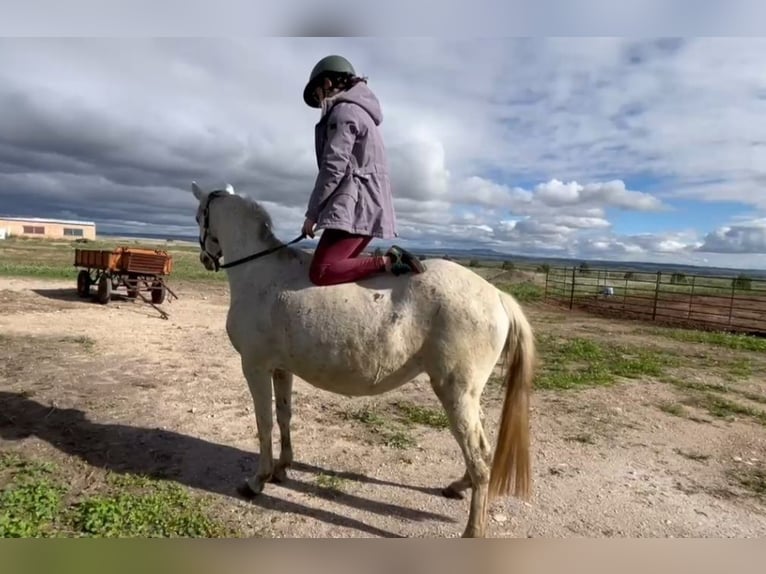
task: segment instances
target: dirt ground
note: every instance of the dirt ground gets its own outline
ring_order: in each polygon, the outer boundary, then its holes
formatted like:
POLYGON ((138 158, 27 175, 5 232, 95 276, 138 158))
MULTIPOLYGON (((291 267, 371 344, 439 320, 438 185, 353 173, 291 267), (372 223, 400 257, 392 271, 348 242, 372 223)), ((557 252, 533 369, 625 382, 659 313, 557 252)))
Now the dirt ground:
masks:
MULTIPOLYGON (((247 502, 235 490, 257 463, 257 444, 252 406, 236 355, 226 337, 227 286, 170 282, 180 298, 162 306, 171 316, 165 321, 147 304, 116 299, 106 306, 77 298, 73 282, 0 278, 0 403, 0 448, 23 450, 72 468, 72 482, 86 488, 103 469, 168 478, 201 493, 215 495, 216 512, 237 525, 243 535, 282 537, 456 537, 463 531, 470 501, 443 499, 438 490, 464 473, 463 461, 449 431, 420 424, 405 428, 409 441, 384 441, 354 414, 374 401, 333 396, 296 380, 293 413, 293 441, 296 463, 286 484, 269 484, 261 496, 247 502)), ((535 392, 532 412, 534 493, 530 504, 509 499, 492 503, 489 535, 493 537, 756 537, 766 535, 766 504, 731 477, 738 469, 761 468, 766 458, 766 427, 744 418, 678 417, 657 407, 677 396, 670 384, 646 378, 609 387, 535 392)), ((630 324, 526 305, 532 324, 542 332, 591 333, 641 342, 630 324)), ((376 400, 384 416, 398 399, 433 408, 438 406, 425 379, 376 400)), ((489 386, 483 402, 488 432, 493 445, 501 394, 489 386)), ((763 372, 753 374, 757 387, 763 372)))

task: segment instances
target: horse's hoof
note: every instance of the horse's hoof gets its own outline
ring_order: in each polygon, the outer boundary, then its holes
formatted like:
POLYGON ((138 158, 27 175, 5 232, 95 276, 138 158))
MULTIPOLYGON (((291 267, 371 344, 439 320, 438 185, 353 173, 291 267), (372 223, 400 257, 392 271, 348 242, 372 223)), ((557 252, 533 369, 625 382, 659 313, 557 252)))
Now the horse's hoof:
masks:
POLYGON ((259 495, 263 491, 265 482, 262 478, 257 477, 252 479, 250 478, 246 479, 237 489, 241 496, 249 499, 259 495))
POLYGON ((270 480, 270 482, 277 483, 277 484, 287 482, 287 466, 277 466, 274 471, 270 480))
POLYGON ((464 500, 464 494, 460 491, 456 490, 450 486, 449 486, 442 489, 441 492, 443 496, 449 499, 460 500, 464 500))
POLYGON ((243 481, 240 485, 237 486, 236 490, 239 495, 246 499, 251 499, 255 497, 257 493, 254 493, 251 489, 247 481, 243 481))

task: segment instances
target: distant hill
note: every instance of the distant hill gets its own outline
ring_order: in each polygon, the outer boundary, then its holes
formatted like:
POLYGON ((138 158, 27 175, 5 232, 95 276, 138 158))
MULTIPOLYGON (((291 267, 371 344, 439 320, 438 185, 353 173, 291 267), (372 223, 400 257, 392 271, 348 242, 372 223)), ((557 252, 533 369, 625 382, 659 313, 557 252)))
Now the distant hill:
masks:
POLYGON ((744 273, 754 278, 766 278, 766 270, 718 267, 652 262, 616 261, 593 259, 577 259, 522 255, 501 253, 490 249, 444 249, 440 250, 430 249, 419 249, 416 253, 428 257, 441 257, 445 255, 459 259, 476 259, 482 261, 511 261, 530 265, 547 264, 553 267, 558 267, 578 265, 585 261, 593 268, 643 272, 653 272, 662 271, 715 276, 734 276, 744 273))
MULTIPOLYGON (((578 265, 585 260, 591 267, 606 269, 645 272, 654 272, 661 271, 714 276, 734 276, 744 273, 753 278, 761 278, 766 279, 766 270, 738 268, 731 268, 652 262, 615 261, 592 259, 574 259, 539 256, 529 256, 503 253, 490 249, 481 248, 469 249, 432 249, 411 247, 412 251, 427 257, 442 257, 446 255, 458 259, 476 259, 482 261, 510 261, 532 265, 547 264, 554 267, 560 267, 578 265)), ((144 233, 98 233, 104 237, 129 237, 139 239, 145 239, 198 242, 198 238, 194 236, 179 236, 144 233)))

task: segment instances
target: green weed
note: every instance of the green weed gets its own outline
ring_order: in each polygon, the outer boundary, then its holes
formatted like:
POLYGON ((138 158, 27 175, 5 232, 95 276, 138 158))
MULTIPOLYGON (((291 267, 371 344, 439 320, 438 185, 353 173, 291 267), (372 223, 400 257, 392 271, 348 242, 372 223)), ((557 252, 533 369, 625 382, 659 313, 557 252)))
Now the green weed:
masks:
POLYGON ((330 490, 338 492, 343 492, 344 480, 336 475, 332 474, 320 473, 316 478, 316 483, 319 487, 330 490))
POLYGON ((766 352, 766 338, 760 338, 749 335, 723 332, 691 330, 692 329, 680 329, 660 328, 658 329, 652 329, 652 333, 684 342, 698 343, 712 345, 736 350, 740 350, 760 352, 766 352))
POLYGON ((105 492, 83 496, 71 492, 68 480, 64 478, 60 469, 48 462, 29 461, 14 453, 1 453, 0 459, 0 537, 167 537, 213 537, 234 535, 233 531, 215 520, 209 513, 206 500, 192 495, 180 485, 131 475, 107 475, 105 492))
POLYGON ((379 442, 389 447, 403 449, 414 446, 416 443, 412 437, 394 420, 388 419, 378 412, 375 407, 364 407, 358 410, 349 412, 343 412, 342 416, 347 419, 355 420, 363 424, 370 430, 371 434, 377 438, 379 442))
POLYGON ((673 364, 672 358, 661 351, 643 348, 632 348, 616 344, 603 344, 589 339, 577 337, 569 339, 542 336, 538 338, 542 364, 536 383, 537 388, 546 389, 571 389, 580 387, 606 385, 612 384, 620 378, 639 378, 643 376, 657 377, 661 375, 665 367, 673 364))
POLYGON ((750 419, 762 425, 766 426, 766 411, 737 403, 714 393, 708 392, 706 393, 697 393, 687 398, 685 402, 689 405, 704 409, 712 416, 726 420, 730 420, 738 416, 745 417, 750 419))
POLYGON ((418 424, 438 429, 445 429, 449 428, 449 421, 447 416, 443 409, 434 409, 406 402, 398 402, 393 405, 404 415, 406 423, 418 424))
POLYGON ((502 283, 497 286, 510 294, 521 303, 533 302, 542 300, 544 296, 544 292, 543 288, 535 284, 527 282, 523 282, 519 283, 502 283))

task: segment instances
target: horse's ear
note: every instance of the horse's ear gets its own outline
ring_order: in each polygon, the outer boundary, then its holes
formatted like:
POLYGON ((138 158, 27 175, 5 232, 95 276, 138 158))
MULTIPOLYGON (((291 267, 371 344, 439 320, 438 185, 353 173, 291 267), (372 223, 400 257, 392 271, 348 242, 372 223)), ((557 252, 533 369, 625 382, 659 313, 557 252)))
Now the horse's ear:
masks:
POLYGON ((195 181, 193 181, 191 185, 192 192, 196 199, 200 200, 202 196, 202 191, 195 181))
POLYGON ((234 195, 235 193, 235 191, 232 185, 230 184, 226 184, 225 189, 225 191, 229 194, 234 195))

